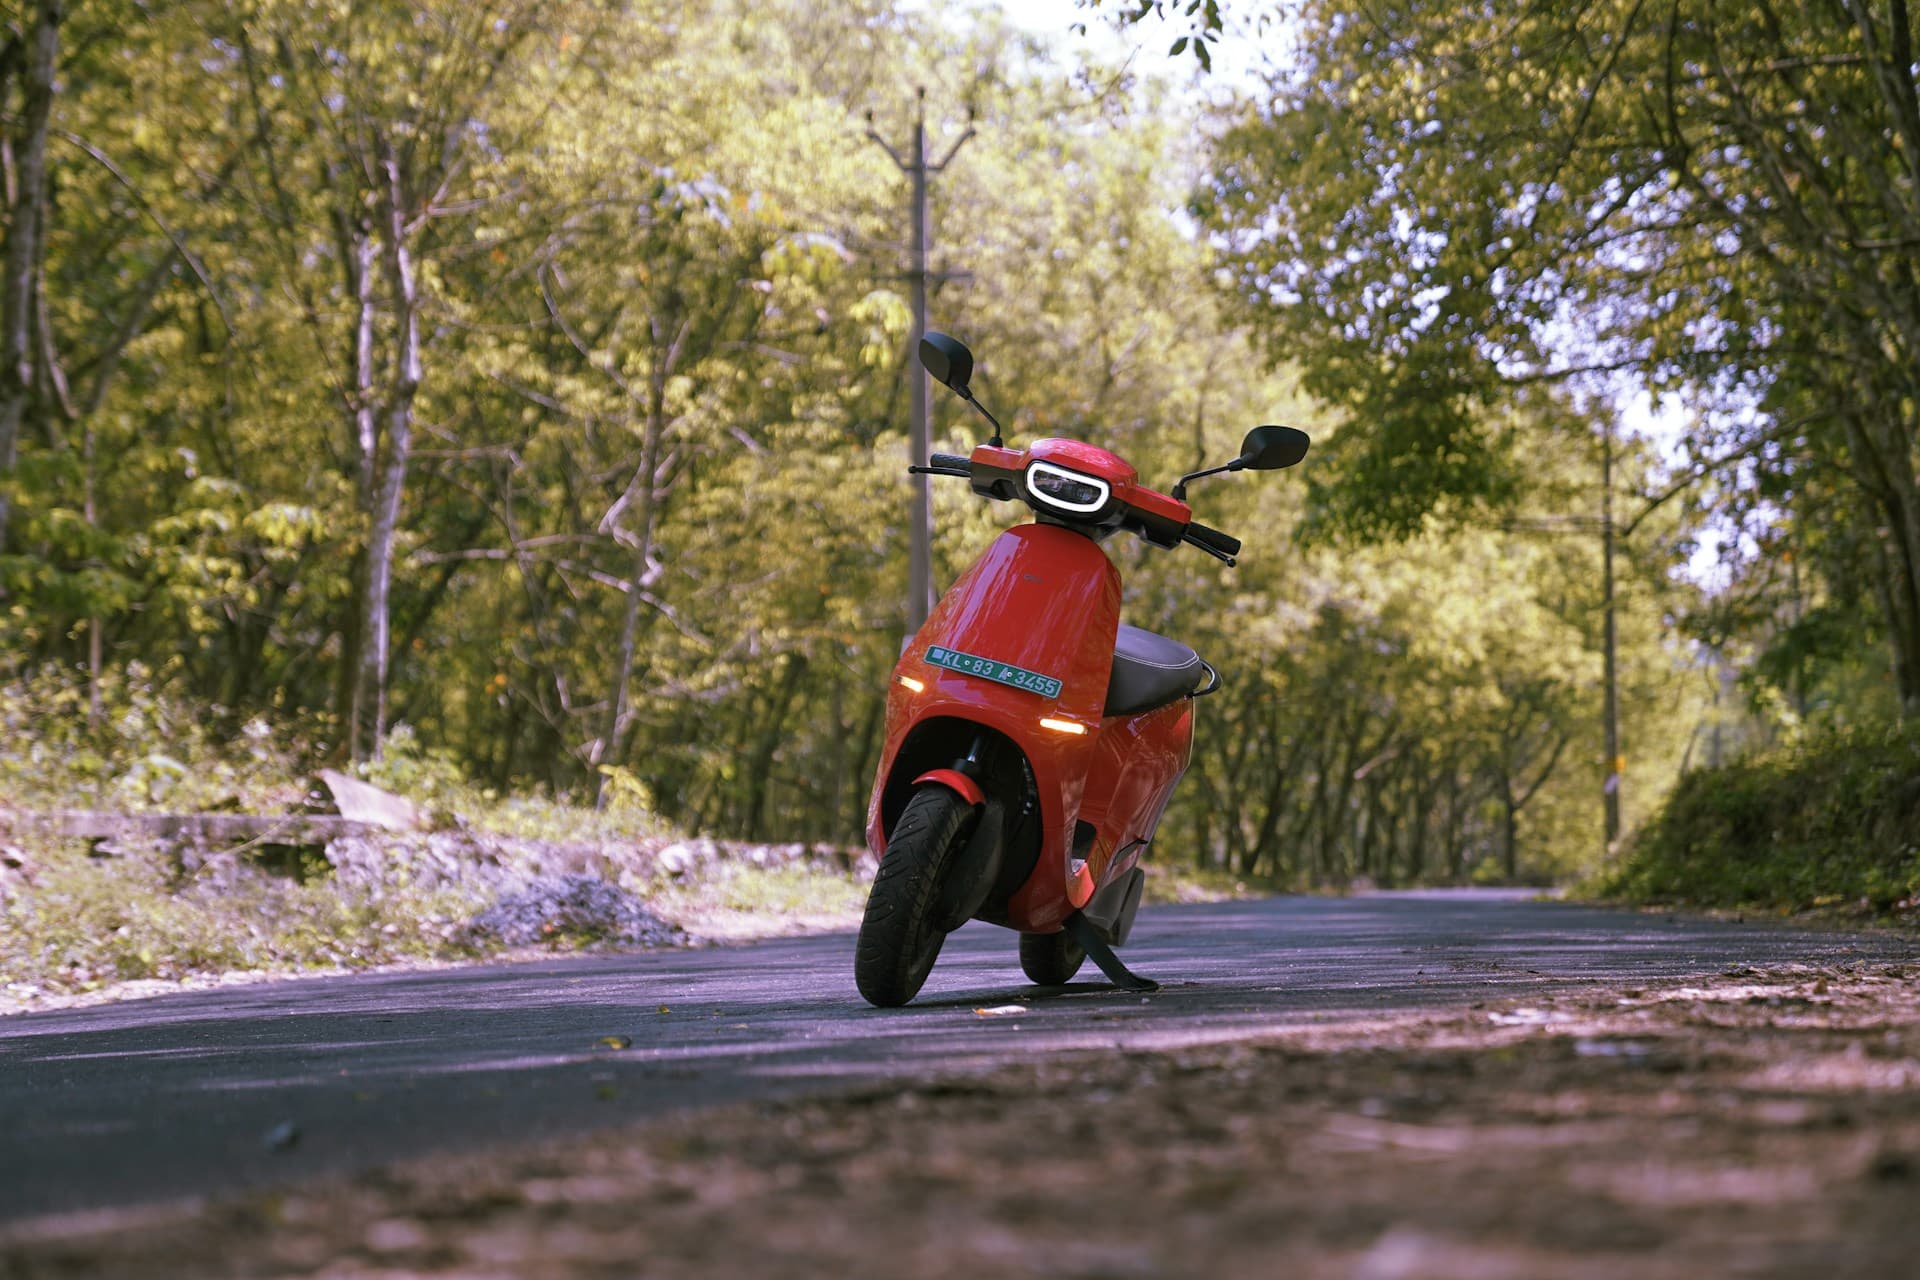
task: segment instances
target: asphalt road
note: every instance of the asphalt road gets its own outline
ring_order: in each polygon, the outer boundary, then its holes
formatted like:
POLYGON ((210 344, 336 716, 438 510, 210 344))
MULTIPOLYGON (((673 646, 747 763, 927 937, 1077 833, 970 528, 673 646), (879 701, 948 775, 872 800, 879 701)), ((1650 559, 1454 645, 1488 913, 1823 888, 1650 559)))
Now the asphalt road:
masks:
POLYGON ((274 983, 0 1019, 0 1220, 209 1194, 364 1168, 406 1156, 562 1135, 679 1109, 951 1071, 1050 1051, 1151 1048, 1237 1037, 1309 1022, 1529 995, 1583 981, 1654 982, 1748 966, 1920 958, 1914 940, 1679 919, 1537 901, 1506 892, 1430 892, 1144 908, 1125 959, 1166 986, 1147 997, 1088 982, 1046 992, 1024 983, 1010 932, 975 924, 951 938, 921 998, 905 1010, 873 1011, 853 991, 849 934, 738 946, 274 983), (1022 1016, 982 1018, 973 1011, 1037 996, 1022 1016), (608 1048, 602 1037, 630 1037, 630 1048, 608 1048))

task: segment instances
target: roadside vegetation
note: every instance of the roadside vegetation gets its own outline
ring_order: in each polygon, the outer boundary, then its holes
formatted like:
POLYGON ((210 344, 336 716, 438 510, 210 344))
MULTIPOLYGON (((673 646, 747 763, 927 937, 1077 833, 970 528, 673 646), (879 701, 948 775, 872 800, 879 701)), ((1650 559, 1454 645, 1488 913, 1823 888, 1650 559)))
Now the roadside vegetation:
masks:
POLYGON ((1755 753, 1730 763, 1686 773, 1656 817, 1642 830, 1622 868, 1600 881, 1602 893, 1641 902, 1786 910, 1829 909, 1920 918, 1920 739, 1914 728, 1873 727, 1818 735, 1796 746, 1755 753))
POLYGON ((620 945, 682 945, 701 938, 761 935, 855 921, 864 883, 846 852, 688 840, 625 792, 612 791, 600 810, 537 793, 502 796, 468 781, 456 763, 423 748, 409 732, 391 735, 381 759, 358 767, 362 779, 400 795, 428 815, 427 830, 334 840, 323 847, 251 843, 211 848, 130 837, 91 841, 51 838, 27 821, 31 814, 62 811, 295 813, 322 805, 307 746, 255 720, 228 738, 208 731, 194 705, 162 689, 137 665, 90 690, 53 672, 0 685, 0 1011, 137 983, 211 980, 234 974, 284 974, 620 945), (88 691, 98 697, 91 728, 83 708, 88 691))
POLYGON ((745 844, 717 845, 680 865, 674 856, 694 843, 660 835, 638 842, 610 833, 558 842, 460 830, 330 842, 324 849, 282 850, 181 848, 128 840, 103 846, 71 841, 10 842, 0 814, 0 1012, 137 983, 217 980, 239 974, 290 974, 620 947, 689 945, 704 941, 849 927, 856 922, 867 882, 856 861, 837 851, 745 844))
MULTIPOLYGON (((1581 505, 1555 502, 1533 449, 1621 431, 1635 402, 1664 412, 1668 474, 1656 485, 1616 471, 1613 507, 1600 518, 1637 557, 1653 537, 1700 590, 1665 616, 1673 659, 1699 678, 1687 751, 1662 757, 1655 794, 1678 788, 1638 841, 1618 892, 1692 902, 1895 902, 1912 898, 1917 769, 1910 727, 1920 715, 1920 329, 1912 247, 1920 230, 1920 105, 1912 53, 1920 28, 1906 3, 1734 12, 1707 5, 1494 5, 1418 0, 1379 18, 1319 0, 1286 9, 1287 50, 1214 144, 1193 208, 1222 246, 1235 314, 1300 373, 1303 390, 1352 416, 1312 474, 1314 522, 1368 542, 1416 539, 1434 525, 1578 524, 1581 505), (1685 512, 1669 531, 1656 526, 1670 506, 1685 512)), ((1151 0, 1129 14, 1193 36, 1180 44, 1207 63, 1210 44, 1255 38, 1277 11, 1253 0, 1188 7, 1151 0)), ((1621 732, 1629 803, 1648 735, 1630 723, 1621 732)), ((1625 813, 1627 836, 1661 806, 1625 813)), ((1622 689, 1628 707, 1652 691, 1622 689)))
POLYGON ((57 846, 39 852, 28 865, 30 879, 0 900, 0 972, 6 975, 0 1006, 42 995, 71 995, 134 980, 173 980, 238 972, 293 972, 312 969, 355 968, 407 960, 471 957, 485 950, 459 942, 461 927, 486 904, 475 894, 446 889, 393 892, 348 888, 328 880, 305 884, 278 877, 233 857, 184 868, 155 850, 128 851, 102 858, 83 847, 57 846))

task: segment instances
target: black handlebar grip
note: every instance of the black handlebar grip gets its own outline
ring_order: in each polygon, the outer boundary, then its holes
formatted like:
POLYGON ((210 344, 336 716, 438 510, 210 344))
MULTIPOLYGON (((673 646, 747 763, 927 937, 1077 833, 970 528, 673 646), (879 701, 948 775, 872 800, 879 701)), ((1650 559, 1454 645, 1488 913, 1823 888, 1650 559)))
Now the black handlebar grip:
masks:
POLYGON ((970 458, 966 456, 938 453, 934 453, 930 456, 929 463, 931 467, 943 469, 956 469, 964 472, 971 470, 970 458))
POLYGON ((1222 532, 1197 523, 1190 523, 1184 531, 1184 537, 1206 548, 1225 556, 1235 556, 1240 552, 1242 544, 1240 540, 1222 532))

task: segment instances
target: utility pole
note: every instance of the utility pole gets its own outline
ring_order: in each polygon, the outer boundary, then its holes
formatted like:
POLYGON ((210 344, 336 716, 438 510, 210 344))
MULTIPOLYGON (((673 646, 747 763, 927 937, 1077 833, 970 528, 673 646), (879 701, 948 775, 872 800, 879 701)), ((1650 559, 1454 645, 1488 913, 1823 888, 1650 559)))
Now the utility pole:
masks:
MULTIPOLYGON (((975 135, 970 114, 968 127, 937 163, 927 162, 924 111, 925 88, 917 91, 910 159, 905 159, 872 128, 872 112, 868 116, 867 137, 880 146, 911 181, 911 264, 908 275, 912 283, 912 326, 906 360, 910 394, 910 461, 915 467, 925 467, 929 462, 931 433, 926 375, 918 360, 919 343, 926 332, 929 234, 928 178, 943 171, 963 144, 975 135)), ((908 601, 906 614, 907 636, 911 637, 925 621, 934 601, 931 565, 932 517, 928 475, 913 474, 910 512, 908 601)))
POLYGON ((1612 505, 1613 418, 1609 413, 1603 426, 1602 449, 1602 511, 1604 630, 1604 729, 1607 775, 1604 787, 1604 811, 1605 851, 1610 858, 1616 851, 1620 835, 1620 792, 1625 761, 1620 754, 1618 708, 1614 559, 1615 530, 1612 505))
POLYGON ((1601 465, 1602 497, 1600 516, 1567 516, 1509 520, 1503 527, 1515 532, 1600 534, 1602 544, 1603 598, 1603 727, 1606 777, 1603 786, 1603 827, 1605 855, 1616 853, 1621 835, 1621 793, 1625 763, 1620 741, 1615 574, 1614 566, 1616 541, 1633 533, 1645 511, 1622 527, 1615 524, 1613 509, 1613 469, 1616 422, 1610 414, 1603 421, 1601 437, 1601 465))

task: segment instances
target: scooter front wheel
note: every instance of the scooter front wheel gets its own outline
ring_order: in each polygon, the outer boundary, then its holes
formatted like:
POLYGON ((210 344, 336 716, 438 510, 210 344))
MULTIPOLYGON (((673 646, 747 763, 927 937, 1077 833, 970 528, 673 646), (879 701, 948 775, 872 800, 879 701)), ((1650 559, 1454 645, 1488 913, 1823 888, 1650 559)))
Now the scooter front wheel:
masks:
POLYGON ((897 1007, 907 1003, 920 991, 943 945, 945 934, 938 921, 941 881, 973 808, 943 785, 929 784, 915 792, 892 831, 869 896, 856 947, 855 976, 860 995, 877 1007, 897 1007))

